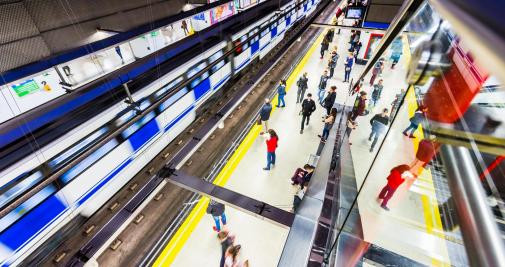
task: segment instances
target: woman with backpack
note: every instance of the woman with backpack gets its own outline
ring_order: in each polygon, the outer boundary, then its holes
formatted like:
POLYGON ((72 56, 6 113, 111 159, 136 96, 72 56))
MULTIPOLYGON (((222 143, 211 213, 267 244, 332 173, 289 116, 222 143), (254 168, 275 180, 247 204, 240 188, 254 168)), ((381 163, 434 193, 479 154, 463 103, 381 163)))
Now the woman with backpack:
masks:
POLYGON ((337 110, 336 108, 332 108, 330 114, 325 118, 323 122, 325 123, 324 126, 322 135, 318 135, 319 138, 321 138, 321 142, 324 143, 327 139, 329 135, 330 130, 332 127, 335 120, 337 114, 337 110))
POLYGON ((419 124, 423 123, 426 119, 426 115, 425 115, 428 110, 428 108, 424 106, 420 106, 415 112, 413 116, 410 119, 410 125, 403 131, 403 135, 407 136, 410 138, 415 138, 414 134, 415 132, 418 128, 419 124), (407 133, 411 130, 410 134, 407 133))

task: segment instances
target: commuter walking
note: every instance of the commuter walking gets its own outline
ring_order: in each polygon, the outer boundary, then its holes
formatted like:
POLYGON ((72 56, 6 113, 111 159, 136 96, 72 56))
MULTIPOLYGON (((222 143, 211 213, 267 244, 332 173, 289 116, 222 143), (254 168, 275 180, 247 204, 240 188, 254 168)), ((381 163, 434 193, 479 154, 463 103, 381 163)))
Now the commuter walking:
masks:
POLYGON ((346 58, 345 65, 345 69, 344 82, 349 82, 350 74, 352 69, 353 63, 354 58, 353 53, 349 53, 348 57, 346 58))
POLYGON ((434 136, 430 136, 430 139, 424 139, 419 142, 415 160, 409 164, 410 168, 410 172, 415 176, 418 176, 422 171, 422 167, 424 168, 433 158, 435 156, 440 145, 439 143, 435 141, 434 136))
POLYGON ((415 138, 414 134, 415 132, 418 128, 419 124, 423 123, 426 119, 426 115, 425 114, 428 110, 428 108, 424 106, 420 106, 416 111, 412 117, 410 119, 410 125, 403 131, 403 135, 407 136, 410 138, 415 138), (410 134, 407 133, 411 130, 410 134))
POLYGON ((221 203, 211 200, 208 206, 206 211, 207 213, 212 215, 214 219, 215 223, 215 226, 213 226, 213 230, 217 232, 221 232, 221 226, 220 222, 222 222, 224 227, 226 224, 225 205, 221 203))
POLYGON ((326 88, 328 79, 329 79, 327 70, 324 70, 323 74, 320 79, 320 82, 318 86, 319 91, 318 94, 318 101, 321 105, 323 100, 326 88))
POLYGON ((260 116, 259 120, 263 127, 261 134, 262 136, 267 130, 268 132, 268 122, 272 109, 272 105, 270 104, 270 100, 267 98, 265 98, 264 103, 260 111, 260 116))
POLYGON ((285 107, 285 102, 284 98, 286 94, 286 82, 285 80, 281 80, 281 81, 278 87, 277 86, 278 100, 277 107, 285 107), (282 106, 279 105, 282 103, 282 106))
POLYGON ((330 73, 329 77, 332 78, 334 73, 334 70, 336 66, 339 56, 336 50, 334 50, 331 55, 331 59, 329 61, 328 68, 330 69, 330 73))
POLYGON ((377 142, 379 137, 385 134, 385 133, 387 129, 388 122, 389 124, 388 110, 386 107, 380 114, 376 114, 370 121, 370 123, 372 127, 371 133, 368 139, 371 142, 373 137, 373 141, 371 145, 370 152, 372 152, 377 142))
POLYGON ((324 38, 321 44, 321 47, 320 54, 321 55, 320 59, 323 59, 324 55, 324 53, 327 49, 328 51, 329 44, 329 40, 328 42, 327 38, 324 38))
POLYGON ((262 169, 266 170, 270 170, 270 165, 275 165, 276 157, 276 156, 275 152, 278 145, 278 141, 279 139, 276 133, 273 129, 269 129, 268 132, 269 135, 267 141, 266 139, 267 151, 267 166, 262 169))
POLYGON ((310 117, 312 113, 316 110, 316 106, 314 100, 312 100, 312 94, 308 93, 306 98, 302 103, 302 109, 300 112, 302 115, 301 127, 300 134, 303 134, 304 126, 309 124, 310 117))
POLYGON ((220 265, 218 266, 222 267, 224 266, 225 258, 225 252, 226 252, 228 248, 234 244, 235 236, 225 229, 224 229, 218 233, 218 238, 220 242, 221 246, 221 256, 220 265))
POLYGON ((306 89, 308 88, 308 83, 307 72, 305 72, 299 79, 297 82, 298 89, 297 94, 297 99, 296 103, 301 103, 303 100, 305 96, 306 89))
POLYGON ((330 89, 329 93, 326 96, 323 102, 323 106, 326 108, 327 114, 328 115, 330 115, 330 112, 335 102, 336 98, 336 86, 331 86, 330 89))
POLYGON ((372 70, 372 75, 370 81, 370 85, 373 85, 375 80, 378 75, 380 75, 384 67, 384 59, 382 58, 380 58, 376 63, 374 66, 374 67, 372 70))
POLYGON ((326 117, 323 122, 325 123, 323 129, 323 133, 320 135, 317 136, 320 138, 321 138, 321 142, 325 143, 329 135, 330 130, 334 124, 337 113, 337 109, 336 108, 332 108, 330 114, 327 116, 326 117))
POLYGON ((359 96, 356 99, 354 103, 352 111, 351 116, 350 115, 352 121, 355 121, 358 116, 361 116, 366 115, 366 106, 367 94, 365 91, 361 91, 359 96))
POLYGON ((389 175, 387 178, 387 184, 383 188, 380 193, 378 197, 381 201, 382 199, 381 207, 386 210, 389 211, 387 204, 395 192, 398 187, 405 181, 405 177, 411 175, 408 172, 410 168, 409 166, 404 164, 405 165, 399 165, 395 167, 391 170, 389 175))
POLYGON ((373 85, 373 88, 369 105, 371 107, 375 107, 380 99, 383 88, 383 81, 384 80, 380 79, 377 84, 373 85))
POLYGON ((239 257, 241 249, 241 245, 233 245, 229 247, 228 248, 225 253, 224 267, 235 267, 242 266, 243 263, 240 262, 239 257))

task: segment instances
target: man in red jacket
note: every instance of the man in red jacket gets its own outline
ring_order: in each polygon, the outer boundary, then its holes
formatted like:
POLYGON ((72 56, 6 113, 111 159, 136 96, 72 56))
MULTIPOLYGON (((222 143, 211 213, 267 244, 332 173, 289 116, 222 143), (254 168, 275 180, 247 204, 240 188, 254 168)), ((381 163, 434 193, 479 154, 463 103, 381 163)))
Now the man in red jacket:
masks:
POLYGON ((388 181, 381 191, 378 197, 378 198, 383 200, 382 201, 381 207, 386 210, 389 211, 387 204, 390 199, 393 195, 398 187, 406 180, 402 177, 404 173, 409 171, 410 167, 409 165, 404 164, 395 167, 390 171, 390 175, 387 178, 388 181))

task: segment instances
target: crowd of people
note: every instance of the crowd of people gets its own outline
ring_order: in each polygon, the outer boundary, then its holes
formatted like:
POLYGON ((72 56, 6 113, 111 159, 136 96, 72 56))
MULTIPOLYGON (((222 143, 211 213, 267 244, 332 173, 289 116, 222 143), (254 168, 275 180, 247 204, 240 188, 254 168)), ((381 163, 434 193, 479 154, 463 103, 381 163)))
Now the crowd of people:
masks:
MULTIPOLYGON (((327 57, 327 61, 322 61, 324 68, 317 84, 317 89, 312 93, 309 89, 309 79, 307 71, 297 79, 296 106, 299 104, 300 126, 300 134, 304 134, 304 129, 309 125, 311 117, 319 104, 324 112, 322 118, 324 125, 322 131, 318 136, 321 142, 325 143, 334 124, 338 113, 335 103, 338 89, 336 85, 331 85, 335 70, 339 63, 340 55, 337 46, 333 46, 327 57), (317 93, 317 104, 315 100, 317 93)), ((389 210, 387 205, 398 187, 407 179, 415 179, 426 165, 436 153, 438 145, 433 138, 428 138, 421 141, 414 161, 409 164, 402 164, 394 167, 389 173, 386 184, 379 193, 378 198, 383 209, 389 210)), ((373 67, 369 82, 370 94, 366 92, 362 81, 358 82, 354 91, 357 95, 348 118, 346 133, 349 137, 351 132, 358 127, 357 120, 359 116, 365 116, 373 112, 379 105, 384 88, 382 76, 386 65, 386 60, 382 57, 373 67)), ((211 200, 206 212, 213 216, 215 224, 212 229, 218 233, 218 239, 221 245, 221 259, 220 266, 228 267, 243 266, 249 266, 249 260, 242 260, 240 255, 241 245, 237 244, 234 236, 226 226, 225 208, 223 204, 211 200)), ((405 95, 405 90, 401 89, 394 99, 389 108, 383 108, 370 119, 370 133, 368 139, 371 143, 369 151, 373 152, 380 138, 384 137, 391 124, 405 95)), ((276 151, 280 143, 279 135, 268 124, 272 110, 271 99, 265 98, 264 103, 260 110, 257 124, 261 126, 266 149, 266 165, 263 170, 268 171, 275 167, 276 161, 276 151)), ((292 186, 296 187, 291 211, 296 213, 308 188, 315 167, 306 163, 303 167, 297 168, 290 178, 292 186)), ((350 77, 354 64, 358 62, 358 56, 362 47, 360 30, 352 31, 349 41, 349 49, 345 50, 345 58, 340 61, 344 69, 343 82, 350 82, 350 77)), ((426 119, 427 108, 421 105, 410 120, 410 124, 403 132, 404 136, 415 138, 415 132, 426 119)), ((331 29, 326 32, 320 46, 320 59, 323 60, 333 41, 335 34, 340 34, 340 30, 336 33, 331 29)), ((277 108, 286 107, 286 80, 281 80, 277 86, 277 108)), ((392 70, 398 62, 401 55, 401 43, 396 42, 390 59, 392 70)), ((339 16, 334 19, 334 23, 342 23, 343 16, 339 16)))

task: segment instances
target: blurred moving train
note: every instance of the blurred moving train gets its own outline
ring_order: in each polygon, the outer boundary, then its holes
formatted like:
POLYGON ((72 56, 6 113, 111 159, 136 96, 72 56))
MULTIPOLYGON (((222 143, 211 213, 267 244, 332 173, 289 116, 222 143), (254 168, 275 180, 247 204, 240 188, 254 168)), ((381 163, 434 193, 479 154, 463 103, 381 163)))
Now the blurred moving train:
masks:
POLYGON ((73 218, 77 216, 90 216, 103 205, 166 146, 194 121, 197 115, 196 110, 228 81, 256 59, 264 57, 272 48, 284 38, 284 33, 296 22, 315 10, 318 0, 304 0, 297 4, 293 1, 265 16, 259 21, 212 47, 202 54, 198 54, 191 59, 145 87, 133 95, 139 105, 135 107, 119 103, 53 141, 0 173, 0 207, 4 207, 19 197, 39 183, 107 135, 122 126, 137 114, 165 96, 171 95, 167 100, 94 152, 8 214, 0 219, 0 261, 2 265, 17 265, 27 256, 73 218), (229 48, 234 50, 230 57, 223 57, 229 48), (189 79, 188 86, 180 88, 180 84, 189 79), (203 70, 208 67, 208 71, 196 77, 203 70))

